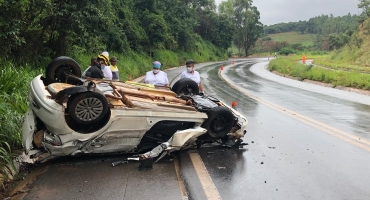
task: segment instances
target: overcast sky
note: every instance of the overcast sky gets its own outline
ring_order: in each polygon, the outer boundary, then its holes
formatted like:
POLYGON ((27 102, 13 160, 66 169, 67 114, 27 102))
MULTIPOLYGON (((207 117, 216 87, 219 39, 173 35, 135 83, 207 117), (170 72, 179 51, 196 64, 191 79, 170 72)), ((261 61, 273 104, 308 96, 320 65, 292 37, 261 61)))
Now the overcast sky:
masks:
MULTIPOLYGON (((253 0, 253 5, 257 7, 260 12, 261 18, 261 22, 265 25, 270 25, 282 22, 295 22, 301 20, 308 20, 308 19, 322 14, 327 15, 333 14, 335 16, 341 16, 349 14, 347 13, 356 14, 361 14, 361 10, 357 8, 359 0, 253 0)), ((226 1, 224 0, 215 0, 217 5, 222 1, 226 1)))

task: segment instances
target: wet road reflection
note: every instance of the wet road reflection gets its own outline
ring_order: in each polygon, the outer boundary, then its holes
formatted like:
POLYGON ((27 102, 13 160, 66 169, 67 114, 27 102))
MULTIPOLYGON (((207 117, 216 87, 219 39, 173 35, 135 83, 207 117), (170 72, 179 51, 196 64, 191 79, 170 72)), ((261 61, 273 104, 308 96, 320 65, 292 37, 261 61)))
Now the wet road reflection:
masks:
POLYGON ((370 116, 370 106, 352 102, 329 96, 291 87, 264 79, 254 74, 250 70, 251 64, 249 63, 236 65, 228 70, 227 75, 231 77, 236 83, 238 85, 265 99, 291 110, 295 111, 332 126, 368 139, 370 138, 370 123, 368 123, 370 116))
MULTIPOLYGON (((213 95, 230 105, 232 101, 236 100, 238 104, 238 111, 245 115, 249 120, 248 132, 244 138, 248 145, 241 150, 202 148, 199 152, 209 172, 223 199, 368 199, 370 183, 370 169, 370 152, 325 132, 321 129, 301 122, 294 118, 270 108, 230 87, 218 78, 219 65, 211 65, 199 69, 207 95, 213 95)), ((253 74, 249 69, 257 60, 250 60, 237 63, 225 73, 240 87, 259 97, 323 123, 364 139, 370 139, 370 126, 368 122, 370 118, 370 106, 304 90, 270 81, 253 74)), ((232 62, 224 62, 225 66, 232 62)))

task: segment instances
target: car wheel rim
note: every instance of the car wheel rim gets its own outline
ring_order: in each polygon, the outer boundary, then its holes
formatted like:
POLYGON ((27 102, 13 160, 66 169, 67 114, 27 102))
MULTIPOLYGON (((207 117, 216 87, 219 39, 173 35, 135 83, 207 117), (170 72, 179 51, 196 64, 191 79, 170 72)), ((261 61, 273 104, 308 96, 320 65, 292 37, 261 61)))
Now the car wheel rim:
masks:
POLYGON ((102 114, 103 110, 103 103, 99 99, 94 97, 90 97, 82 100, 76 105, 75 113, 78 118, 83 121, 91 121, 97 118, 102 114))

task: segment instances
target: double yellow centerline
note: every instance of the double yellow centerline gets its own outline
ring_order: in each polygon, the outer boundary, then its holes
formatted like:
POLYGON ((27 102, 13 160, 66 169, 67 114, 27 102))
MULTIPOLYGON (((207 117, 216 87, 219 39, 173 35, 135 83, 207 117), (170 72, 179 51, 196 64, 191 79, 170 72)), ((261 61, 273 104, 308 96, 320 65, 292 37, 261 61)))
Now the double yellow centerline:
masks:
POLYGON ((267 106, 277 111, 293 118, 301 122, 311 126, 328 134, 336 137, 342 140, 350 143, 356 146, 366 150, 370 151, 370 141, 358 137, 353 134, 343 131, 323 123, 298 113, 285 108, 266 100, 259 97, 249 92, 238 87, 234 84, 227 77, 223 77, 222 74, 225 71, 219 71, 219 77, 230 86, 247 96, 262 104, 267 106))

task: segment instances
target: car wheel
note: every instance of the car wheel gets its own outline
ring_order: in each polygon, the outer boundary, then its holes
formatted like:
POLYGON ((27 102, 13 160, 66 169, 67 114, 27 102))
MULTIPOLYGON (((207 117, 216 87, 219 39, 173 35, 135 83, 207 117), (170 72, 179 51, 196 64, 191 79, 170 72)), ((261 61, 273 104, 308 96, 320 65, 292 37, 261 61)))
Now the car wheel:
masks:
POLYGON ((67 81, 67 79, 66 74, 70 74, 74 75, 78 77, 81 77, 82 71, 81 73, 81 69, 79 65, 76 61, 71 58, 65 56, 61 56, 54 59, 50 62, 46 69, 46 78, 49 79, 54 80, 57 82, 66 82, 74 84, 72 83, 76 81, 76 80, 71 79, 67 81))
POLYGON ((197 83, 191 79, 189 78, 184 78, 177 81, 172 88, 172 91, 176 93, 178 95, 190 95, 194 94, 198 95, 199 93, 199 88, 197 83))
POLYGON ((93 124, 102 120, 108 111, 108 103, 106 99, 102 94, 93 92, 86 92, 82 93, 79 93, 71 96, 68 101, 67 105, 68 113, 70 116, 76 123, 86 125, 93 124))
POLYGON ((213 108, 207 112, 208 119, 206 119, 202 126, 204 128, 208 130, 208 134, 213 138, 217 138, 218 139, 222 138, 228 134, 234 125, 235 119, 233 113, 228 109, 224 107, 220 106, 213 108))

